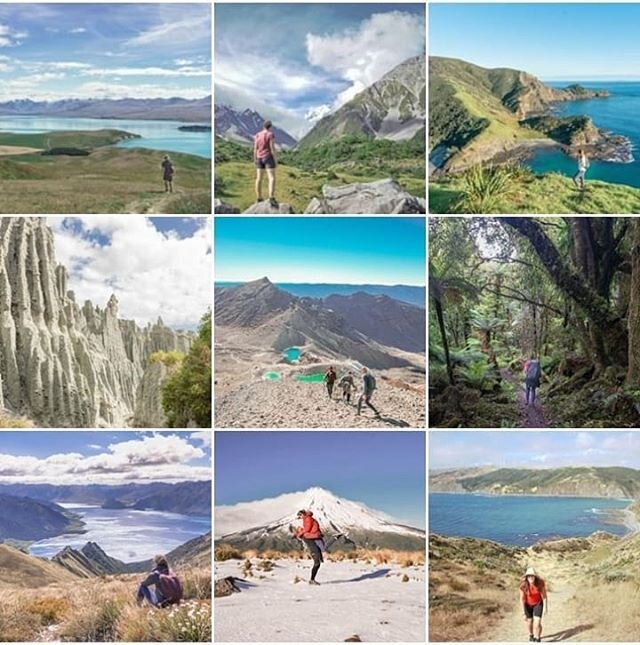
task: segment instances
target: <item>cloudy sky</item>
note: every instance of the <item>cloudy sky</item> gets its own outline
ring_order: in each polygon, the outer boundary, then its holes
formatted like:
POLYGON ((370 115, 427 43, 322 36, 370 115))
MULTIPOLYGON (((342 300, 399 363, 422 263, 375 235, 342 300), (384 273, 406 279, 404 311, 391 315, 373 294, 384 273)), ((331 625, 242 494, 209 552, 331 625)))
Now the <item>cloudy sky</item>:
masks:
POLYGON ((71 98, 166 98, 171 97, 200 98, 211 94, 211 10, 209 4, 62 4, 0 3, 0 101, 19 99, 48 100, 71 98))
POLYGON ((169 482, 211 480, 211 432, 126 432, 28 431, 22 430, 18 432, 0 432, 0 484, 18 483, 81 484, 117 484, 159 481, 169 482))
POLYGON ((113 293, 119 301, 119 317, 136 320, 140 325, 156 321, 160 315, 165 324, 176 329, 195 329, 201 317, 210 308, 211 298, 212 264, 211 248, 212 240, 210 224, 206 218, 152 218, 117 216, 92 216, 77 218, 52 217, 47 220, 54 233, 56 258, 69 272, 69 289, 74 291, 76 300, 81 306, 87 299, 103 309, 113 293))
POLYGON ((483 466, 542 468, 569 466, 619 466, 640 468, 640 433, 628 432, 613 432, 557 431, 543 432, 501 431, 475 431, 461 431, 431 432, 429 446, 430 451, 429 469, 457 468, 483 466))
POLYGON ((317 119, 340 106, 402 62, 425 51, 425 29, 424 4, 243 4, 216 4, 215 101, 240 109, 252 108, 299 138, 317 119))

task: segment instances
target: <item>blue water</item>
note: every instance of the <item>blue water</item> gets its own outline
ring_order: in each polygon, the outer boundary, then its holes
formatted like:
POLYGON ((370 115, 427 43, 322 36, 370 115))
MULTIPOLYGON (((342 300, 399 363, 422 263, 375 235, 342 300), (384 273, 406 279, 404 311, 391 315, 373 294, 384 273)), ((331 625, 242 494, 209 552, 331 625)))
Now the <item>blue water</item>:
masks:
POLYGON ((490 496, 466 494, 431 493, 429 497, 429 530, 442 535, 488 539, 505 544, 524 546, 552 538, 583 537, 600 530, 619 535, 627 534, 629 528, 613 519, 606 509, 624 509, 630 504, 629 500, 560 497, 490 496))
POLYGON ((299 360, 301 353, 301 349, 297 347, 291 347, 283 351, 287 359, 292 362, 299 360))
MULTIPOLYGON (((581 82, 582 86, 593 89, 599 88, 609 90, 611 96, 607 98, 573 101, 557 104, 552 112, 558 116, 588 115, 597 127, 628 137, 633 145, 635 162, 629 163, 616 163, 593 160, 587 173, 587 179, 594 179, 640 187, 640 118, 640 82, 581 82)), ((526 164, 538 173, 556 171, 568 176, 573 176, 577 170, 576 161, 557 150, 551 151, 540 151, 526 164)), ((571 82, 547 83, 554 87, 567 87, 571 82)))
POLYGON ((131 562, 149 559, 159 553, 165 553, 190 540, 211 530, 211 517, 188 516, 165 512, 105 509, 95 506, 75 504, 59 504, 64 507, 81 516, 85 523, 87 532, 80 534, 71 534, 58 536, 33 543, 29 551, 35 555, 49 557, 53 556, 66 546, 80 548, 89 541, 95 542, 109 555, 126 562, 131 562))
POLYGON ((56 130, 77 130, 118 129, 140 135, 141 139, 130 140, 119 143, 116 147, 139 147, 169 152, 183 152, 211 159, 211 132, 186 132, 178 130, 178 126, 190 124, 177 121, 109 119, 73 118, 38 116, 0 116, 0 130, 19 133, 38 133, 56 130))

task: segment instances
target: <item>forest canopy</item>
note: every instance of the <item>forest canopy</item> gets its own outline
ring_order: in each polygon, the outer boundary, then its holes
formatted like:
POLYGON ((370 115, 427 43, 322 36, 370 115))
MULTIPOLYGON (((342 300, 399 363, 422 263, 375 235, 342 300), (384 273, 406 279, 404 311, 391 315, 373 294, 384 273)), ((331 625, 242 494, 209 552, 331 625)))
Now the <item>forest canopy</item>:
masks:
POLYGON ((431 218, 429 226, 429 386, 431 427, 638 427, 640 423, 640 219, 619 217, 547 217, 443 218, 431 218), (534 357, 542 368, 536 403, 527 406, 523 387, 525 362, 534 357))

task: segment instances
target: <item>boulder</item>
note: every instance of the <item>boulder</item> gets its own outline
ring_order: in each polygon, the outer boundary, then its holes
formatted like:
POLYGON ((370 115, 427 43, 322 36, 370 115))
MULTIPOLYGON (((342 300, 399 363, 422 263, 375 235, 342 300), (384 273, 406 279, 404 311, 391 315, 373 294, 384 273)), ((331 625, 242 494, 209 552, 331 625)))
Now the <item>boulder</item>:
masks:
POLYGON ((393 179, 385 179, 368 183, 357 183, 340 186, 322 186, 322 197, 312 199, 305 210, 305 214, 426 214, 426 201, 413 196, 405 190, 393 179))
POLYGON ((289 203, 280 203, 276 206, 273 206, 268 200, 255 203, 242 213, 247 214, 271 214, 275 215, 282 214, 293 214, 294 212, 289 203))
POLYGON ((237 208, 215 197, 214 202, 214 214, 239 214, 240 210, 237 208))
POLYGON ((232 576, 228 576, 224 578, 215 581, 214 588, 214 595, 216 598, 221 597, 225 597, 233 594, 241 592, 241 590, 236 584, 236 579, 232 576))

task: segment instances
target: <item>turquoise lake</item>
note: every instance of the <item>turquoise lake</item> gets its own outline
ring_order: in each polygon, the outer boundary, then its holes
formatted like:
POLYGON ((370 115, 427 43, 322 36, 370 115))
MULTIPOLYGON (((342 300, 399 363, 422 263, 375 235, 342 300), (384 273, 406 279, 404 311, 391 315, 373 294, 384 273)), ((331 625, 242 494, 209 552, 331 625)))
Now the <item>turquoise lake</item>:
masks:
POLYGON ((603 530, 616 535, 625 535, 631 528, 615 520, 609 511, 613 509, 624 509, 631 504, 629 500, 597 498, 512 496, 497 496, 465 494, 431 493, 429 497, 429 530, 442 535, 488 539, 505 544, 525 546, 547 539, 587 536, 596 531, 603 530))
POLYGON ((283 351, 287 359, 292 362, 294 361, 298 361, 300 357, 301 353, 301 349, 297 347, 290 347, 283 351))
MULTIPOLYGON (((592 89, 608 89, 611 95, 607 98, 573 101, 556 104, 552 113, 558 116, 586 115, 591 117, 597 127, 628 137, 632 143, 635 161, 631 163, 617 163, 592 160, 586 178, 640 187, 640 109, 640 82, 580 82, 584 87, 592 89)), ((556 171, 568 176, 573 176, 577 169, 575 160, 568 157, 560 151, 538 151, 526 164, 537 173, 556 171)), ((555 87, 565 87, 571 84, 570 80, 562 82, 549 82, 548 85, 555 87)))
POLYGON ((212 132, 185 132, 178 129, 182 125, 193 125, 179 121, 71 118, 39 116, 0 116, 0 130, 18 133, 38 133, 56 130, 78 130, 119 129, 139 135, 143 138, 120 142, 116 147, 141 147, 165 152, 182 152, 211 159, 212 132))

